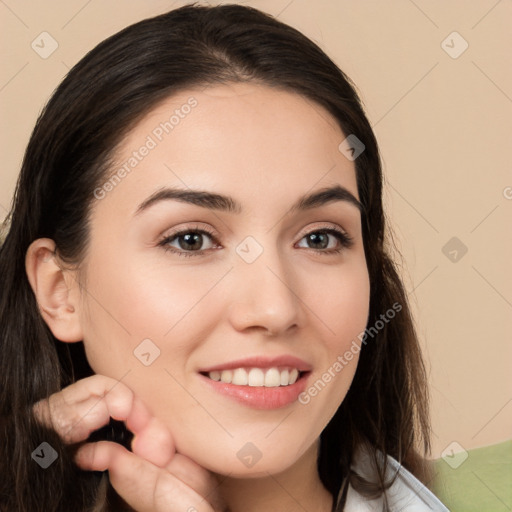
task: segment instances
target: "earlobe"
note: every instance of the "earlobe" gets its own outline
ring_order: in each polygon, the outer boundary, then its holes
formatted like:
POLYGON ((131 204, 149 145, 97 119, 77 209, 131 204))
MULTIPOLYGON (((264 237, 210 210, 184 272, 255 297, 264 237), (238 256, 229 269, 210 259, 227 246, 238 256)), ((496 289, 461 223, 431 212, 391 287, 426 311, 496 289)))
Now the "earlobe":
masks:
POLYGON ((73 271, 63 269, 59 264, 54 241, 46 238, 34 240, 27 250, 25 262, 27 276, 35 296, 42 317, 56 338, 64 342, 77 342, 83 339, 81 324, 79 314, 79 293, 78 286, 74 278, 69 274, 73 271))

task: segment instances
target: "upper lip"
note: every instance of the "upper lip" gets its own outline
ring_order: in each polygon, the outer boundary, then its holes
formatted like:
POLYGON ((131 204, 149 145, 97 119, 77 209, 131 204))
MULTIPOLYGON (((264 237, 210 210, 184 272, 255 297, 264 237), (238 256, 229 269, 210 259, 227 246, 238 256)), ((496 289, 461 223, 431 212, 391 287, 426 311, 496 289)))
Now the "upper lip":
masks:
POLYGON ((200 369, 199 373, 206 373, 214 371, 230 370, 240 368, 259 368, 288 367, 295 368, 302 372, 312 371, 312 366, 303 360, 295 356, 289 355, 282 355, 280 356, 271 357, 265 356, 256 356, 243 359, 240 359, 218 364, 200 369))

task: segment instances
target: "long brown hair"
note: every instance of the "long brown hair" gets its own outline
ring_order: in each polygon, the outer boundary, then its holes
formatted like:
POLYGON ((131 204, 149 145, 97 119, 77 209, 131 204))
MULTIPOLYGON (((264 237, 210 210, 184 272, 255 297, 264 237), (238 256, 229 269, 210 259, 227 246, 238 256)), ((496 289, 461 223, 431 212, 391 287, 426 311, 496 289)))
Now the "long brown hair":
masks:
POLYGON ((10 229, 0 250, 0 433, 0 504, 3 510, 32 511, 87 511, 96 503, 105 510, 112 509, 100 491, 101 474, 81 471, 71 462, 72 447, 65 446, 55 432, 36 423, 31 407, 35 402, 92 373, 81 344, 64 344, 55 339, 40 315, 24 269, 24 257, 30 243, 41 236, 54 239, 61 259, 77 264, 84 258, 89 238, 88 217, 95 190, 105 179, 111 156, 130 129, 160 101, 188 87, 220 83, 252 81, 298 94, 327 109, 345 134, 354 134, 366 147, 355 161, 358 192, 363 207, 361 217, 365 252, 370 279, 370 309, 367 328, 374 326, 395 303, 401 310, 364 343, 353 383, 338 410, 323 432, 317 470, 325 486, 338 499, 337 510, 343 510, 348 483, 368 497, 382 493, 389 483, 385 481, 385 466, 380 466, 377 482, 366 481, 351 468, 356 448, 366 445, 376 461, 380 452, 395 458, 422 480, 428 477, 426 457, 430 449, 427 386, 424 366, 404 287, 389 254, 392 249, 382 205, 382 171, 377 143, 352 82, 316 44, 294 29, 253 8, 234 5, 211 7, 189 5, 135 24, 104 40, 72 68, 44 108, 34 129, 25 154, 10 217, 10 229), (31 458, 32 451, 44 440, 53 446, 60 457, 44 472, 31 458))

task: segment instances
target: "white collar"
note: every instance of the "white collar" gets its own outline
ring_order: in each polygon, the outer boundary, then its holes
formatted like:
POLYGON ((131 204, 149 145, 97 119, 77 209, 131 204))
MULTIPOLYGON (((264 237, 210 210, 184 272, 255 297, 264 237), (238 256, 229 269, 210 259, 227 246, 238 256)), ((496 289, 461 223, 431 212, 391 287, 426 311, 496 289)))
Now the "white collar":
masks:
MULTIPOLYGON (((388 463, 387 476, 391 478, 398 471, 398 475, 393 484, 386 492, 389 507, 392 512, 450 512, 433 493, 406 469, 391 456, 387 456, 388 463)), ((362 496, 349 485, 344 512, 382 512, 384 500, 382 496, 376 499, 369 499, 362 496)), ((372 467, 368 454, 361 450, 355 453, 352 468, 362 476, 371 479, 372 467)))

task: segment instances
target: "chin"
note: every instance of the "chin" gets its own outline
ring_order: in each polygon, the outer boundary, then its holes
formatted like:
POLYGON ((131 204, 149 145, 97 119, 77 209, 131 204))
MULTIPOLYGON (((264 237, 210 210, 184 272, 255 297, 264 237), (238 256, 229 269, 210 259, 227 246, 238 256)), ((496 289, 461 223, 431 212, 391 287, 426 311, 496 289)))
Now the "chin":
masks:
POLYGON ((221 467, 217 464, 212 467, 205 468, 213 473, 225 477, 243 479, 251 479, 266 478, 270 475, 276 475, 284 472, 291 467, 292 467, 296 460, 291 461, 287 464, 280 463, 282 464, 263 463, 263 460, 259 460, 252 468, 244 468, 239 464, 235 463, 227 464, 221 467))
POLYGON ((214 450, 209 447, 199 447, 194 452, 177 449, 182 453, 187 454, 203 467, 216 474, 236 478, 258 478, 267 477, 271 474, 279 474, 293 466, 304 454, 308 448, 298 444, 286 444, 279 440, 272 442, 271 436, 268 440, 257 440, 253 443, 247 442, 240 443, 232 440, 228 445, 220 446, 214 450))

